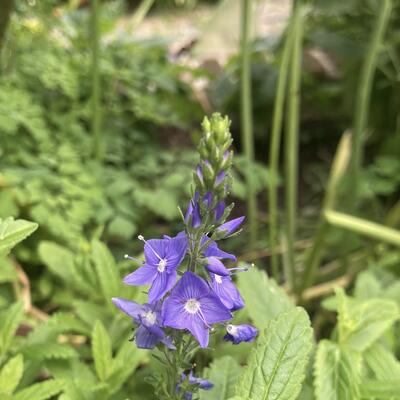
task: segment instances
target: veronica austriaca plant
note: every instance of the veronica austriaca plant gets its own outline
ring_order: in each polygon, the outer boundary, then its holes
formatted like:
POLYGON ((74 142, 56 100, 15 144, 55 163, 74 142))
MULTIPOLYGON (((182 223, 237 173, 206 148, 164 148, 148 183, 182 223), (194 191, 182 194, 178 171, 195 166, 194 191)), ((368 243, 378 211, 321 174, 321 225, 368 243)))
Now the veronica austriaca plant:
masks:
POLYGON ((146 240, 139 236, 144 243, 144 252, 145 260, 140 267, 124 278, 124 283, 128 285, 150 285, 147 304, 138 304, 127 299, 113 298, 113 303, 133 320, 134 328, 134 340, 138 348, 153 349, 158 348, 165 358, 161 360, 166 366, 164 375, 154 377, 154 385, 157 398, 162 399, 190 400, 197 398, 198 389, 208 390, 212 389, 213 383, 195 376, 191 362, 198 348, 207 348, 209 344, 209 335, 221 330, 225 330, 224 340, 237 344, 254 340, 258 332, 256 328, 249 325, 234 325, 230 323, 233 317, 233 312, 244 307, 244 302, 232 279, 234 273, 247 270, 239 267, 228 269, 224 264, 224 260, 237 261, 235 256, 220 249, 216 242, 238 233, 245 217, 228 220, 234 204, 226 205, 226 201, 231 185, 231 168, 233 153, 231 149, 232 139, 229 129, 230 123, 227 117, 223 118, 218 114, 213 114, 210 119, 205 118, 202 125, 203 134, 198 147, 200 159, 193 175, 194 186, 193 194, 183 218, 185 229, 174 237, 165 236, 161 239, 146 240))

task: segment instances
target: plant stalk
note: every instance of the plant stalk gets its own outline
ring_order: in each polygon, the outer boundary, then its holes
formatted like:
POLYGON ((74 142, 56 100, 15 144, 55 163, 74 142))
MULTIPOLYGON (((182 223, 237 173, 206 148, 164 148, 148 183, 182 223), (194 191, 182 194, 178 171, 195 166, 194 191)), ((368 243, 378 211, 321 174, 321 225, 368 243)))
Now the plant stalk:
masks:
POLYGON ((254 142, 253 131, 251 81, 251 67, 250 63, 251 53, 251 49, 249 41, 249 33, 251 25, 252 0, 242 0, 241 21, 241 121, 242 141, 247 164, 246 169, 247 203, 247 211, 249 220, 250 238, 250 247, 254 247, 257 237, 257 200, 252 175, 251 166, 254 159, 254 142))
POLYGON ((374 28, 366 57, 362 67, 360 80, 356 97, 356 101, 354 119, 353 153, 352 160, 352 175, 355 189, 357 186, 360 171, 363 161, 365 134, 367 124, 373 80, 378 60, 379 52, 390 17, 392 6, 391 0, 381 0, 379 13, 376 20, 376 24, 374 28))
POLYGON ((295 250, 294 246, 296 234, 296 220, 298 189, 297 187, 298 173, 298 148, 300 96, 302 48, 303 22, 301 2, 296 2, 294 6, 293 23, 293 48, 291 57, 289 77, 288 100, 288 112, 287 131, 285 143, 285 171, 286 175, 285 196, 286 220, 287 260, 289 276, 289 284, 292 291, 296 291, 295 274, 295 250))
POLYGON ((91 35, 92 57, 92 65, 91 69, 92 79, 92 118, 91 125, 93 145, 92 149, 93 157, 100 161, 102 157, 103 150, 101 140, 101 118, 100 73, 100 64, 99 66, 100 59, 99 55, 100 51, 100 23, 99 19, 100 15, 101 0, 91 0, 91 35))
MULTIPOLYGON (((278 232, 278 174, 280 147, 283 118, 283 111, 284 107, 289 63, 293 40, 293 29, 291 29, 291 20, 289 23, 282 55, 277 86, 276 97, 274 105, 270 143, 269 162, 270 176, 269 183, 269 244, 270 248, 275 248, 279 245, 278 232)), ((275 280, 279 283, 279 260, 278 253, 274 252, 271 256, 271 260, 272 274, 275 280)))

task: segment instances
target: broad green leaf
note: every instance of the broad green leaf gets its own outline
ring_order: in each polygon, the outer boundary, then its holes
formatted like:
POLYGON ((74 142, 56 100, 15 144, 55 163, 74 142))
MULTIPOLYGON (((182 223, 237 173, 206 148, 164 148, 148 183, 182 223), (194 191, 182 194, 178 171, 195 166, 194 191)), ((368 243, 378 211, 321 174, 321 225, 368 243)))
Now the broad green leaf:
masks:
POLYGON ((111 304, 111 298, 119 293, 120 281, 120 276, 117 269, 113 256, 105 245, 97 240, 92 240, 92 256, 95 266, 100 285, 104 298, 107 302, 111 304))
POLYGON ((111 341, 109 336, 106 330, 101 322, 97 320, 94 327, 92 334, 92 351, 94 362, 95 369, 98 377, 101 382, 106 381, 106 380, 112 372, 112 364, 113 366, 111 341))
POLYGON ((364 271, 359 274, 356 281, 354 295, 356 299, 363 300, 368 300, 372 298, 379 298, 382 290, 380 282, 378 281, 372 273, 368 271, 364 271))
POLYGON ((0 255, 6 255, 13 247, 35 231, 38 227, 38 224, 23 220, 15 220, 11 217, 4 219, 0 219, 0 255))
POLYGON ((215 385, 210 391, 200 391, 200 400, 224 400, 234 395, 234 390, 237 379, 241 372, 241 367, 233 358, 229 356, 223 357, 213 361, 210 367, 205 370, 204 376, 215 385))
POLYGON ((361 357, 357 352, 353 352, 330 341, 326 340, 322 340, 318 346, 316 358, 314 366, 315 382, 315 394, 317 400, 356 400, 360 399, 359 390, 361 363, 361 357))
POLYGON ((392 353, 379 343, 375 343, 367 349, 363 354, 363 357, 366 364, 371 370, 378 380, 385 380, 400 379, 400 363, 392 353))
POLYGON ((257 328, 262 329, 266 327, 271 320, 281 313, 294 307, 293 303, 283 290, 276 284, 274 280, 268 278, 267 274, 261 270, 254 268, 242 274, 239 274, 238 286, 246 304, 246 309, 257 328))
POLYGON ((377 399, 382 400, 386 399, 395 400, 400 400, 400 379, 396 380, 371 380, 363 381, 361 385, 361 393, 363 399, 377 399))
POLYGON ((13 282, 18 280, 18 275, 14 266, 10 258, 8 257, 1 257, 0 255, 0 283, 9 282, 13 282))
POLYGON ((10 346, 15 332, 19 325, 23 317, 24 310, 22 301, 13 304, 2 316, 0 323, 0 354, 6 352, 10 346))
POLYGON ((11 395, 14 391, 18 384, 22 376, 23 370, 23 357, 19 354, 7 362, 4 366, 0 372, 0 395, 11 395))
POLYGON ((337 294, 339 302, 338 316, 339 338, 340 343, 345 345, 354 350, 359 351, 364 351, 386 331, 400 316, 398 307, 396 303, 390 300, 378 299, 373 299, 366 301, 359 302, 348 298, 343 291, 338 290, 337 294))
POLYGON ((61 392, 63 390, 65 383, 64 381, 56 380, 53 379, 42 382, 34 384, 31 386, 18 392, 13 396, 13 400, 45 400, 50 398, 61 392))
POLYGON ((74 279, 73 275, 74 273, 74 256, 72 252, 66 248, 58 244, 51 242, 45 241, 41 241, 39 246, 38 251, 40 257, 43 262, 53 274, 57 276, 61 279, 68 284, 74 284, 74 279))
POLYGON ((236 395, 243 397, 248 400, 293 400, 297 398, 301 389, 301 385, 305 377, 305 370, 312 345, 312 331, 307 313, 301 308, 295 308, 291 310, 281 314, 268 325, 263 336, 259 339, 257 344, 250 354, 248 365, 238 381, 236 388, 236 395))

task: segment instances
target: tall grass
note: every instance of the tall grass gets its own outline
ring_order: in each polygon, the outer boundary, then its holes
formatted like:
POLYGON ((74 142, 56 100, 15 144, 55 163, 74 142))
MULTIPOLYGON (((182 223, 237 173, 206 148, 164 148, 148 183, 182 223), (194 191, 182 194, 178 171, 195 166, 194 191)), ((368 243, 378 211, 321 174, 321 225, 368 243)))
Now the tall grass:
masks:
POLYGON ((367 55, 364 62, 362 69, 358 87, 354 117, 354 126, 352 160, 352 171, 355 188, 357 184, 360 174, 360 170, 363 162, 365 135, 367 124, 373 79, 378 60, 380 49, 391 14, 392 4, 391 0, 381 0, 379 12, 368 49, 367 55))
POLYGON ((301 2, 297 1, 294 6, 293 17, 293 48, 291 56, 290 65, 288 95, 288 109, 287 130, 285 140, 285 200, 286 222, 287 261, 289 274, 288 279, 291 290, 296 290, 295 273, 295 248, 297 203, 298 193, 298 153, 299 121, 300 99, 300 91, 302 52, 303 20, 303 11, 301 2))
POLYGON ((250 34, 252 7, 252 0, 242 0, 241 21, 241 124, 242 142, 247 163, 246 168, 247 207, 247 212, 249 220, 250 240, 250 247, 254 247, 257 237, 257 231, 258 227, 257 218, 257 200, 252 175, 252 170, 251 166, 254 159, 254 137, 253 130, 252 107, 251 72, 251 66, 250 59, 251 55, 250 34))
POLYGON ((92 150, 94 158, 98 160, 102 158, 101 118, 100 77, 99 53, 100 49, 100 14, 101 0, 91 0, 91 35, 92 65, 91 69, 92 81, 92 127, 91 125, 93 145, 92 150))

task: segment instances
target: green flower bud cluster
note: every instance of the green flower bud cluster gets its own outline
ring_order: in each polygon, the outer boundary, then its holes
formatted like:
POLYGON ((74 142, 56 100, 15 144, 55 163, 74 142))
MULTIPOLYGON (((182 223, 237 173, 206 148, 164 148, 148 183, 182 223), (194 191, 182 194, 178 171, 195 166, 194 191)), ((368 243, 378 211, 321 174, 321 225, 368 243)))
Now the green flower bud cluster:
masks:
POLYGON ((223 118, 219 113, 215 113, 209 118, 205 117, 202 124, 203 134, 198 147, 198 151, 200 155, 200 161, 194 174, 195 190, 202 196, 208 193, 212 193, 213 203, 215 204, 224 199, 229 191, 231 180, 230 171, 233 157, 233 153, 230 149, 232 142, 232 137, 230 131, 230 121, 227 116, 223 118))

